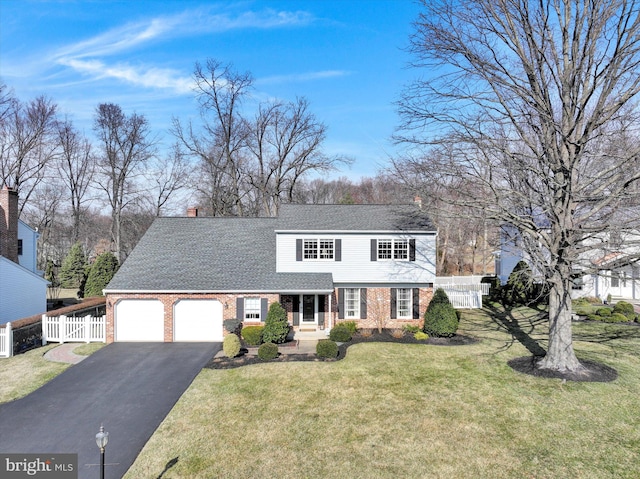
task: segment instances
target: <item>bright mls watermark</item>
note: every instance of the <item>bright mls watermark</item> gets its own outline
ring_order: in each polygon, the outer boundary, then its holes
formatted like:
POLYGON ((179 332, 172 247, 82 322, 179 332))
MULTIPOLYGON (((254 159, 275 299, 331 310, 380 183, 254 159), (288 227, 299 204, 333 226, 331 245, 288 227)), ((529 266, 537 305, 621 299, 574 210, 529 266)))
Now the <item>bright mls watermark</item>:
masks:
POLYGON ((78 458, 78 454, 0 454, 0 477, 4 479, 33 478, 62 479, 77 479, 78 475, 77 470, 78 458))

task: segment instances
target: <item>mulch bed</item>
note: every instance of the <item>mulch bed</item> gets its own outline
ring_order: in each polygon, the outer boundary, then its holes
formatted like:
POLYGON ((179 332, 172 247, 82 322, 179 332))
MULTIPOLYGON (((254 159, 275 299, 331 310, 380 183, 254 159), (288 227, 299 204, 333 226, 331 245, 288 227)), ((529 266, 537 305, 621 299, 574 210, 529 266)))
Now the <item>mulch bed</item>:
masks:
POLYGON ((417 340, 409 332, 400 337, 396 337, 389 331, 383 330, 382 334, 375 330, 355 334, 350 342, 339 344, 337 358, 333 359, 318 358, 315 353, 299 353, 295 341, 279 345, 280 351, 278 358, 268 361, 261 360, 257 355, 257 348, 242 348, 240 355, 234 358, 228 358, 220 351, 205 367, 209 369, 229 369, 254 364, 262 364, 269 362, 310 361, 319 362, 331 362, 343 359, 346 355, 348 347, 354 344, 366 342, 388 342, 408 344, 421 344, 441 346, 461 346, 477 343, 478 339, 462 335, 456 335, 450 338, 439 338, 431 337, 426 340, 417 340))
POLYGON ((591 361, 584 360, 580 360, 584 370, 577 372, 563 372, 537 368, 537 363, 542 358, 533 356, 527 356, 512 359, 507 363, 511 368, 521 373, 538 377, 562 379, 567 381, 584 382, 611 382, 618 378, 618 374, 616 370, 603 364, 591 361))

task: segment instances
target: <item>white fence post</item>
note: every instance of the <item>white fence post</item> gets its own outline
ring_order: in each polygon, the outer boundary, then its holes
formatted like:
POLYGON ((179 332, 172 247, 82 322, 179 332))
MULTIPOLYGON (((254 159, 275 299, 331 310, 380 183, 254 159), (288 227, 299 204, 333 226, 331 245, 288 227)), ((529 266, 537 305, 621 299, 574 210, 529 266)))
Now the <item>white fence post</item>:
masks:
POLYGON ((13 337, 12 326, 10 322, 7 322, 4 328, 0 328, 0 357, 8 358, 13 356, 13 337))
POLYGON ((49 333, 48 329, 49 325, 48 318, 46 314, 43 314, 41 318, 42 332, 42 345, 44 346, 46 345, 48 341, 49 333))

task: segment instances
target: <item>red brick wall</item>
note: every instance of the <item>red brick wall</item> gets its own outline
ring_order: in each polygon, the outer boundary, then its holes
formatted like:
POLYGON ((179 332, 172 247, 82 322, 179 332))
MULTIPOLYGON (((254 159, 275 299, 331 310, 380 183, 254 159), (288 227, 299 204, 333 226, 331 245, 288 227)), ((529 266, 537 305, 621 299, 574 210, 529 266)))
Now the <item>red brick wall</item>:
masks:
POLYGON ((143 294, 108 294, 106 300, 106 310, 107 322, 106 329, 107 343, 112 343, 114 340, 114 308, 118 301, 124 299, 155 299, 161 301, 164 307, 164 342, 173 342, 173 312, 175 303, 182 299, 215 299, 221 302, 223 306, 223 319, 233 319, 237 317, 236 304, 237 297, 259 297, 268 299, 269 305, 274 302, 279 301, 279 294, 265 294, 261 293, 251 294, 232 294, 204 293, 200 294, 196 293, 145 293, 143 294))
POLYGON ((0 256, 3 256, 12 261, 18 263, 18 193, 10 188, 3 186, 0 190, 0 256))
MULTIPOLYGON (((422 326, 426 309, 433 295, 433 288, 420 288, 419 299, 419 319, 391 319, 391 288, 386 287, 382 288, 367 288, 367 319, 355 319, 359 329, 373 329, 378 327, 378 318, 384 329, 399 329, 408 324, 422 326)), ((334 310, 336 311, 335 316, 337 323, 344 321, 351 321, 346 319, 339 320, 337 312, 337 299, 335 299, 334 310)), ((333 298, 337 298, 337 294, 333 298)))

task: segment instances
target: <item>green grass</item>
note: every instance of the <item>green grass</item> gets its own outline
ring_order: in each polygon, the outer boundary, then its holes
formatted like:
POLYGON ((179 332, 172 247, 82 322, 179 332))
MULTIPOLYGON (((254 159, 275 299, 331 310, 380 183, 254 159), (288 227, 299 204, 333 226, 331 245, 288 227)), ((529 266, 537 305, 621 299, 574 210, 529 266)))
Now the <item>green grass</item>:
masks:
POLYGON ((104 343, 96 342, 94 343, 87 343, 80 345, 73 350, 74 353, 80 355, 84 356, 88 356, 107 345, 104 343))
POLYGON ((0 403, 6 402, 20 398, 35 390, 68 368, 69 364, 56 363, 45 360, 43 356, 46 351, 58 346, 58 344, 51 344, 44 347, 34 349, 12 357, 0 359, 0 403))
POLYGON ((610 324, 575 324, 575 348, 580 358, 601 362, 617 369, 620 377, 612 383, 578 383, 524 376, 510 369, 506 361, 545 346, 546 326, 543 314, 526 308, 507 313, 498 309, 491 316, 485 311, 465 312, 460 332, 481 338, 480 344, 452 347, 372 343, 350 346, 346 359, 331 363, 273 363, 228 370, 203 370, 146 445, 126 478, 156 478, 166 469, 163 478, 294 478, 317 477, 380 478, 631 478, 640 477, 640 328, 610 324))

